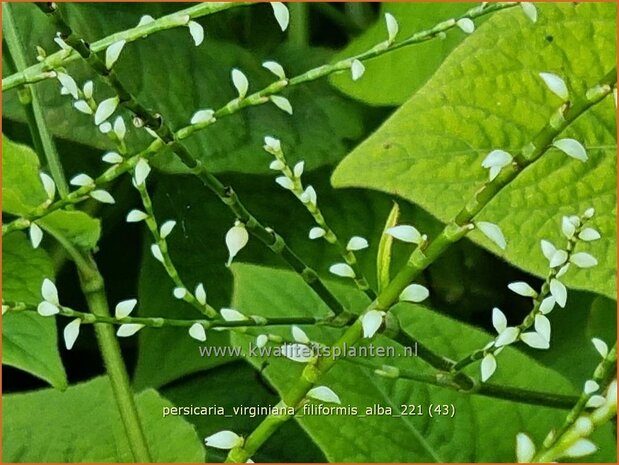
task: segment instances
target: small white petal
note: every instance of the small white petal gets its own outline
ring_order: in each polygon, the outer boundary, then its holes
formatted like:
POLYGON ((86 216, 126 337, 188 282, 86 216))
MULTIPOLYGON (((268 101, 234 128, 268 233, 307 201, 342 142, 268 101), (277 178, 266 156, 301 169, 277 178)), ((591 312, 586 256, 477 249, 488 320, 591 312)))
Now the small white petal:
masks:
POLYGON ((168 220, 170 221, 167 221, 161 226, 160 231, 160 237, 163 239, 167 238, 172 231, 176 225, 176 221, 172 220, 168 220))
POLYGON ((489 168, 489 181, 492 181, 499 175, 502 168, 498 166, 493 166, 489 168))
POLYGON ((121 163, 125 160, 122 156, 115 152, 108 152, 102 157, 102 161, 106 162, 104 163, 115 164, 121 163))
POLYGON ((544 255, 549 261, 552 260, 553 257, 557 250, 555 246, 549 241, 545 240, 541 240, 541 248, 544 255))
POLYGON ((399 26, 397 21, 393 15, 387 12, 385 15, 386 27, 387 25, 388 39, 389 43, 392 43, 395 39, 397 35, 399 30, 399 26))
POLYGON ((598 353, 603 357, 601 358, 605 358, 607 357, 609 352, 608 345, 602 340, 598 338, 592 338, 591 341, 593 344, 598 353))
POLYGON ((581 457, 595 453, 598 449, 594 443, 587 439, 579 439, 571 446, 563 452, 563 457, 572 458, 576 458, 581 457))
POLYGON ((284 70, 282 66, 278 63, 274 61, 267 61, 262 64, 262 66, 268 70, 280 79, 282 80, 286 79, 285 71, 284 70))
POLYGON ((600 387, 598 383, 593 380, 587 380, 584 385, 584 386, 583 390, 585 394, 591 394, 599 390, 600 387))
POLYGON ((464 32, 468 34, 472 33, 475 29, 475 25, 473 21, 469 18, 460 18, 456 23, 459 28, 464 32))
POLYGON ((247 78, 243 72, 237 69, 233 69, 231 73, 233 84, 239 95, 239 98, 242 99, 246 96, 248 89, 249 83, 247 78))
POLYGON ((116 333, 117 337, 129 337, 134 335, 135 334, 145 326, 142 324, 123 324, 121 325, 120 325, 116 333))
POLYGON ((282 151, 281 146, 281 142, 280 140, 270 136, 265 136, 264 141, 265 145, 263 146, 264 150, 274 155, 279 154, 281 154, 282 151))
POLYGON ((119 140, 123 140, 126 134, 126 126, 124 120, 121 116, 119 116, 115 119, 113 129, 115 133, 119 140))
POLYGON ((139 186, 143 185, 151 170, 149 163, 144 159, 140 158, 135 167, 134 172, 134 177, 136 185, 139 186))
POLYGON ((361 317, 362 326, 363 330, 363 338, 372 338, 378 330, 383 322, 383 318, 386 312, 374 310, 370 310, 361 317))
POLYGON ((229 253, 229 257, 227 262, 227 266, 229 266, 234 258, 240 250, 244 248, 248 242, 249 238, 248 232, 244 226, 236 225, 231 228, 227 231, 225 238, 225 242, 229 253))
POLYGON ((550 90, 564 101, 567 101, 569 98, 569 93, 566 85, 563 79, 556 75, 555 74, 542 72, 539 75, 550 90))
POLYGON ((586 210, 583 215, 584 218, 588 219, 592 218, 595 214, 595 209, 592 207, 586 210))
POLYGON ((362 77, 365 71, 365 67, 362 62, 357 59, 354 59, 351 65, 351 76, 353 81, 356 81, 362 77))
POLYGON ((305 344, 309 344, 310 343, 310 339, 309 338, 303 330, 297 326, 292 326, 291 330, 293 338, 296 342, 297 342, 305 344))
POLYGON ((42 302, 38 304, 37 310, 38 314, 42 316, 51 316, 59 313, 59 308, 55 305, 49 302, 45 301, 42 302))
POLYGON ((590 254, 582 252, 574 254, 570 257, 570 262, 580 268, 588 268, 596 266, 598 263, 597 259, 590 254))
POLYGON ((282 161, 276 159, 271 162, 269 166, 270 169, 276 171, 280 171, 284 169, 285 165, 282 161))
POLYGON ((280 176, 275 179, 275 182, 279 185, 285 189, 292 190, 294 187, 294 183, 292 180, 285 176, 280 176))
POLYGON ((310 389, 307 394, 307 398, 312 398, 324 402, 339 404, 341 404, 341 400, 334 391, 329 388, 325 386, 317 386, 317 387, 310 389))
POLYGON ((3 304, 2 307, 2 315, 3 315, 9 310, 9 306, 3 304))
POLYGON ((184 299, 187 294, 187 289, 186 289, 182 287, 177 287, 173 289, 173 294, 176 299, 184 299))
POLYGON ((275 18, 278 24, 282 31, 284 31, 287 29, 289 22, 289 12, 287 6, 282 2, 271 2, 271 4, 275 18))
POLYGON ((73 103, 74 108, 83 113, 88 115, 92 115, 94 113, 93 111, 86 101, 82 100, 78 100, 73 103))
POLYGON ((597 408, 601 407, 606 404, 606 400, 604 396, 598 395, 594 395, 590 397, 585 406, 588 408, 597 408))
POLYGON ((536 451, 536 447, 530 437, 524 433, 518 433, 516 437, 516 457, 518 463, 530 463, 534 456, 536 451))
POLYGON ((75 81, 72 77, 67 74, 60 72, 57 73, 57 78, 60 82, 64 88, 76 101, 79 97, 79 89, 75 81))
POLYGON ((404 242, 419 244, 422 239, 422 237, 418 230, 412 226, 408 225, 399 225, 387 229, 385 232, 395 238, 404 242))
POLYGON ((561 308, 565 307, 567 299, 567 289, 563 283, 556 279, 552 279, 550 283, 550 291, 556 302, 561 308))
POLYGON ((545 315, 551 312, 553 309, 556 303, 555 298, 551 296, 547 296, 541 303, 539 309, 541 313, 545 315))
POLYGON ((562 276, 566 274, 570 267, 570 264, 568 263, 566 264, 560 268, 555 277, 558 279, 562 277, 562 276))
POLYGON ((30 224, 29 231, 29 236, 31 244, 34 249, 38 248, 42 241, 44 235, 42 229, 34 222, 30 224))
POLYGON ((49 200, 53 200, 55 196, 56 188, 55 182, 54 182, 53 178, 46 173, 40 171, 39 176, 43 185, 43 187, 49 200))
POLYGON ((136 299, 129 299, 120 302, 116 305, 115 310, 115 317, 118 319, 124 318, 130 315, 138 303, 136 299))
POLYGON ((248 319, 247 317, 238 311, 234 309, 227 308, 223 308, 219 311, 222 317, 225 321, 243 321, 248 319))
POLYGON ((567 155, 583 162, 587 162, 588 158, 586 151, 583 145, 575 139, 565 138, 553 142, 553 146, 564 152, 567 155))
POLYGON ((135 209, 129 212, 126 218, 127 223, 139 222, 144 220, 149 217, 148 216, 145 212, 135 209))
POLYGON ((201 282, 200 284, 198 284, 195 290, 195 296, 197 300, 201 305, 205 305, 207 300, 207 298, 206 291, 204 286, 201 282))
POLYGON ((269 340, 267 335, 263 334, 260 334, 256 339, 256 347, 261 348, 265 346, 269 340))
POLYGON ((106 49, 105 58, 105 65, 108 70, 111 69, 118 59, 126 43, 126 40, 120 40, 113 43, 106 49))
POLYGON ((97 107, 94 118, 95 125, 99 125, 105 121, 113 114, 117 107, 120 99, 116 96, 116 97, 109 98, 101 102, 97 107))
POLYGON ((484 356, 480 365, 481 375, 481 381, 484 382, 486 381, 493 375, 497 368, 497 364, 495 356, 492 354, 488 354, 484 356))
POLYGON ((103 122, 99 127, 100 132, 104 134, 108 134, 111 130, 112 132, 112 125, 108 122, 103 122))
POLYGON ((333 274, 342 277, 351 278, 355 278, 355 273, 353 269, 347 264, 343 263, 338 263, 331 266, 328 270, 333 274))
POLYGON ((94 190, 96 191, 92 191, 89 195, 94 199, 102 203, 110 204, 114 204, 115 202, 114 198, 112 197, 110 193, 104 190, 94 190))
POLYGON ((570 221, 569 217, 565 216, 562 219, 562 232, 566 238, 571 239, 573 236, 575 232, 576 228, 572 221, 570 221))
POLYGON ((368 247, 369 247, 368 241, 364 238, 359 236, 353 236, 348 242, 346 248, 347 250, 352 251, 356 251, 364 249, 368 247))
POLYGON ((429 294, 429 290, 425 287, 421 285, 417 284, 410 284, 402 291, 399 297, 399 301, 405 301, 417 303, 422 301, 428 298, 429 294))
POLYGON ((94 185, 94 179, 89 176, 85 174, 78 174, 70 180, 70 184, 74 186, 78 186, 80 187, 94 185))
POLYGON ((88 81, 83 85, 83 90, 84 98, 88 99, 92 98, 94 89, 94 86, 93 81, 88 81))
POLYGON ((552 269, 553 268, 563 265, 567 260, 568 259, 568 255, 566 251, 564 250, 559 249, 553 255, 549 261, 549 265, 552 269))
POLYGON ((315 358, 311 348, 309 346, 302 344, 296 343, 294 344, 284 344, 282 347, 282 354, 289 359, 296 362, 302 363, 306 363, 311 361, 315 358))
POLYGON ((498 334, 504 332, 507 327, 507 319, 505 315, 499 308, 495 307, 492 312, 492 323, 494 327, 498 334))
POLYGON ((550 342, 551 332, 551 325, 549 319, 545 316, 539 314, 535 316, 535 320, 534 325, 536 332, 542 336, 546 341, 550 342))
POLYGON ((616 406, 617 402, 617 380, 613 380, 610 384, 607 390, 606 397, 606 401, 616 406))
POLYGON ((162 254, 161 250, 158 244, 152 244, 151 247, 151 252, 154 258, 160 262, 162 263, 164 262, 164 258, 162 254))
POLYGON ((199 323, 195 323, 189 328, 188 332, 190 336, 191 337, 201 342, 203 342, 207 340, 206 332, 203 325, 199 323))
POLYGON ((509 284, 508 283, 508 288, 517 294, 526 297, 536 297, 537 293, 530 285, 525 282, 514 282, 509 284))
POLYGON ((601 238, 601 237, 600 233, 596 230, 592 228, 585 228, 579 233, 578 237, 582 240, 588 242, 597 240, 601 238))
POLYGON ((195 113, 192 117, 190 121, 192 125, 206 124, 215 121, 214 115, 214 111, 211 109, 206 109, 204 110, 200 110, 195 113))
POLYGON ((56 305, 60 305, 58 295, 58 291, 54 283, 50 279, 45 278, 41 286, 41 294, 44 300, 52 304, 56 305))
POLYGON ((309 238, 313 240, 324 236, 326 232, 323 228, 319 227, 313 227, 312 229, 311 227, 309 234, 309 238))
POLYGON ((524 13, 533 23, 537 23, 538 12, 537 14, 537 9, 534 3, 530 2, 521 2, 520 5, 524 13))
POLYGON ((204 28, 198 23, 194 21, 190 21, 187 25, 189 29, 190 34, 194 42, 195 46, 199 46, 203 42, 204 38, 204 28))
POLYGON ((490 152, 482 162, 482 168, 488 168, 497 167, 502 168, 510 164, 513 160, 513 156, 507 152, 502 150, 497 149, 490 152))
POLYGON ((205 438, 205 445, 209 447, 226 450, 241 446, 244 442, 243 438, 238 435, 232 431, 224 430, 209 436, 205 438))
POLYGON ((81 320, 78 318, 72 321, 65 326, 63 333, 64 340, 67 350, 71 350, 79 335, 81 320))
POLYGON ((151 23, 155 21, 155 20, 152 16, 148 15, 143 15, 140 19, 138 25, 137 23, 137 27, 143 26, 151 23))
POLYGON ((310 185, 306 187, 306 188, 300 196, 300 200, 304 203, 309 203, 315 206, 317 203, 317 194, 313 186, 310 185))
POLYGON ((506 346, 516 341, 520 333, 517 327, 508 327, 501 332, 495 340, 495 347, 501 347, 506 346))
POLYGON ((520 338, 524 343, 533 348, 540 349, 549 349, 549 342, 542 336, 536 332, 528 332, 520 334, 520 338))
POLYGON ((273 103, 276 106, 281 110, 291 115, 293 114, 293 110, 290 101, 286 98, 282 96, 275 95, 271 95, 270 99, 273 103))
POLYGON ((293 173, 296 178, 300 178, 302 176, 304 169, 304 161, 301 161, 296 164, 295 165, 293 169, 293 173))
POLYGON ((504 236, 499 226, 495 224, 487 222, 480 222, 482 221, 476 223, 476 225, 482 233, 502 249, 505 250, 507 244, 504 236))

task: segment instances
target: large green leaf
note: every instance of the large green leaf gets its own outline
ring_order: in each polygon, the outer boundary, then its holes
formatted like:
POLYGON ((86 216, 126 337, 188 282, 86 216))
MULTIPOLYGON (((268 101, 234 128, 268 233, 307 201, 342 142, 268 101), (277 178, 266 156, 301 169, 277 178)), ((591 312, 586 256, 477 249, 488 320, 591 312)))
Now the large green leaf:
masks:
MULTIPOLYGON (((48 382, 57 389, 67 388, 67 379, 57 347, 57 332, 54 318, 42 317, 34 313, 13 313, 9 312, 2 317, 2 340, 3 344, 2 363, 22 369, 48 382)), ((25 235, 19 231, 3 237, 2 252, 2 299, 8 301, 16 301, 37 304, 41 301, 40 292, 41 284, 45 278, 53 278, 53 269, 51 261, 46 252, 40 249, 33 249, 25 235)))
MULTIPOLYGON (((352 81, 349 73, 341 73, 331 76, 331 83, 348 95, 373 105, 401 105, 431 77, 448 54, 468 36, 459 29, 454 29, 443 39, 436 39, 418 44, 383 55, 369 61, 365 64, 366 72, 360 80, 352 81)), ((460 15, 476 4, 470 3, 460 3, 446 2, 444 3, 381 3, 380 13, 378 21, 360 36, 354 39, 343 51, 339 52, 336 58, 343 58, 358 54, 386 40, 387 36, 384 13, 391 13, 397 19, 399 26, 398 40, 431 27, 440 22, 460 15)))
MULTIPOLYGON (((616 5, 599 3, 581 4, 539 4, 540 20, 534 25, 517 9, 500 12, 492 17, 448 57, 432 79, 391 117, 381 128, 348 156, 335 171, 332 181, 336 187, 352 186, 372 188, 402 196, 420 205, 443 221, 451 218, 488 176, 479 164, 491 149, 501 149, 516 152, 533 138, 561 102, 548 90, 538 76, 538 72, 555 72, 566 78, 575 94, 580 95, 608 72, 616 61, 616 5)), ((602 265, 570 273, 564 278, 569 286, 594 291, 616 299, 616 167, 615 111, 611 97, 580 117, 562 137, 575 137, 587 146, 590 159, 585 163, 571 159, 554 149, 526 170, 481 212, 479 219, 499 224, 509 241, 504 253, 475 230, 471 238, 524 270, 543 275, 548 263, 539 251, 539 240, 544 237, 560 245, 560 216, 578 214, 592 206, 598 211, 592 224, 601 231, 603 238, 589 247, 602 265)))
MULTIPOLYGON (((3 397, 3 462, 53 462, 64 463, 87 462, 132 462, 133 458, 108 378, 102 377, 70 387, 66 392, 61 393, 47 389, 34 392, 7 395, 3 397)), ((179 417, 163 417, 163 409, 172 405, 153 390, 146 390, 136 396, 136 402, 148 444, 155 462, 204 462, 204 450, 194 428, 179 417)))
MULTIPOLYGON (((340 362, 319 382, 330 387, 340 396, 343 406, 357 406, 362 413, 368 405, 390 406, 398 413, 402 404, 422 404, 427 412, 424 416, 301 416, 296 419, 316 442, 330 461, 341 462, 352 461, 413 462, 441 461, 452 462, 490 462, 513 461, 515 434, 526 430, 538 443, 552 427, 561 423, 565 412, 465 394, 405 380, 392 381, 377 377, 369 370, 350 363, 340 362), (453 404, 456 412, 454 418, 428 417, 427 410, 429 404, 453 404)), ((237 263, 233 268, 235 279, 234 307, 245 313, 267 316, 314 315, 326 313, 326 307, 308 289, 300 278, 290 272, 237 263)), ((454 359, 458 359, 491 340, 490 336, 468 325, 460 323, 420 305, 399 304, 394 309, 404 329, 432 349, 454 359)), ((491 381, 512 386, 561 393, 575 393, 569 383, 562 377, 512 348, 507 348, 499 358, 499 369, 491 381)), ((278 357, 270 359, 263 372, 279 391, 285 392, 300 374, 302 365, 278 357)), ((615 460, 615 441, 609 427, 596 436, 601 451, 593 460, 615 460)), ((354 309, 360 310, 367 302, 362 294, 346 286, 332 285, 333 290, 354 309)), ((389 363, 428 373, 428 368, 418 358, 375 359, 376 364, 389 363)), ((308 326, 307 333, 312 340, 327 343, 334 341, 338 331, 308 326)), ((250 357, 247 348, 250 337, 234 333, 232 340, 244 347, 250 361, 257 366, 262 366, 263 359, 250 357)), ((374 343, 384 345, 393 344, 381 337, 374 343)), ((273 330, 268 331, 291 336, 287 330, 273 330)), ((472 367, 471 375, 477 376, 478 367, 472 367)))

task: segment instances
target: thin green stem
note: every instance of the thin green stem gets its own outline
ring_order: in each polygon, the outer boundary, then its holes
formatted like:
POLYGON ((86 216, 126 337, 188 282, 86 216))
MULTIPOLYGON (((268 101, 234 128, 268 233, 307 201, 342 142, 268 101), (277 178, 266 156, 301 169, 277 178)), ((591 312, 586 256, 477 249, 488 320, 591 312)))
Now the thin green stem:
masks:
POLYGON ((290 21, 288 34, 288 38, 291 45, 300 48, 304 48, 309 45, 310 37, 309 4, 302 2, 288 3, 288 7, 290 14, 290 21))

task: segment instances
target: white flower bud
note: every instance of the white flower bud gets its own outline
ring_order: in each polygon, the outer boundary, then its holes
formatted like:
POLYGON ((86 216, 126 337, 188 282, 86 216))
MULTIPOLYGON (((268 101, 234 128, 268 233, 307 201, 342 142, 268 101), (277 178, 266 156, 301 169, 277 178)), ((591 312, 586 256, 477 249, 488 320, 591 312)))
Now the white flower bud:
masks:
POLYGON ((356 81, 362 77, 365 71, 365 67, 362 62, 357 59, 356 59, 352 61, 351 66, 351 76, 353 81, 356 81))
POLYGON ((112 126, 109 122, 105 122, 100 125, 99 124, 99 129, 102 134, 108 134, 111 130, 112 132, 112 126))
POLYGON ((313 186, 310 185, 306 187, 306 188, 300 196, 300 200, 304 203, 308 203, 315 206, 317 205, 317 194, 313 186))
POLYGON ((541 303, 539 309, 541 313, 545 315, 551 312, 553 309, 556 302, 553 296, 547 296, 541 303))
POLYGON ((356 251, 364 249, 368 247, 369 247, 368 241, 364 238, 359 236, 353 236, 348 242, 346 248, 347 250, 352 251, 356 251))
POLYGON ((121 142, 124 138, 126 134, 126 126, 124 120, 122 117, 123 116, 119 116, 115 119, 113 128, 114 132, 118 138, 121 142))
POLYGON ((265 151, 274 155, 278 155, 282 153, 281 144, 280 140, 270 136, 265 136, 264 141, 264 145, 263 147, 265 151))
POLYGON ((276 159, 271 162, 269 166, 270 169, 276 171, 280 171, 284 169, 285 168, 285 164, 281 161, 276 159))
POLYGON ((307 398, 312 398, 324 402, 339 404, 341 404, 340 399, 334 391, 329 388, 325 386, 317 386, 317 387, 310 389, 307 394, 307 398))
POLYGON ((549 264, 550 268, 555 268, 562 265, 566 262, 568 258, 568 253, 564 250, 556 250, 556 251, 553 255, 549 261, 549 264))
POLYGON ((289 12, 287 6, 282 2, 271 2, 271 6, 273 10, 274 16, 281 30, 284 31, 287 29, 289 22, 289 12))
POLYGON ((598 395, 594 395, 589 398, 589 399, 586 404, 586 408, 598 408, 603 406, 606 404, 606 400, 604 396, 598 395))
POLYGON ((333 265, 328 269, 333 274, 337 276, 349 278, 355 278, 355 273, 353 269, 348 264, 342 263, 338 263, 333 265))
POLYGON ((607 357, 609 352, 608 345, 602 340, 598 338, 592 338, 591 341, 593 344, 596 350, 602 357, 602 358, 606 358, 607 357))
POLYGON ((53 178, 46 173, 40 171, 39 176, 41 181, 44 189, 49 200, 53 200, 55 198, 56 186, 53 178))
POLYGON ((60 305, 58 295, 58 291, 54 283, 50 279, 45 278, 42 283, 41 288, 41 294, 44 300, 52 304, 56 305, 60 305))
POLYGON ((574 224, 570 221, 569 217, 565 216, 562 219, 562 232, 566 238, 571 239, 573 236, 575 232, 576 228, 574 224))
POLYGON ((89 176, 85 174, 78 174, 70 180, 70 185, 81 187, 94 185, 95 182, 94 179, 89 176))
POLYGON ((595 214, 595 209, 591 207, 586 210, 583 215, 584 218, 588 219, 592 218, 595 214))
POLYGON ((120 40, 113 43, 107 47, 105 55, 105 65, 108 70, 111 69, 118 59, 126 43, 126 40, 120 40))
POLYGON ((42 302, 38 304, 37 310, 38 314, 45 317, 47 316, 51 316, 59 313, 59 308, 55 305, 49 302, 45 301, 42 302))
POLYGON ((547 349, 550 347, 548 341, 542 336, 536 332, 528 332, 520 334, 520 339, 527 345, 533 348, 540 349, 547 349))
POLYGON ((320 238, 325 236, 326 232, 323 228, 319 227, 314 227, 310 229, 309 235, 309 239, 315 239, 320 238))
POLYGON ((567 289, 564 284, 557 279, 552 279, 550 283, 550 293, 554 298, 556 302, 561 308, 565 307, 567 299, 567 289))
POLYGON ((148 15, 143 15, 140 19, 137 25, 137 27, 143 26, 151 23, 155 21, 155 20, 152 16, 148 15))
POLYGON ((592 228, 585 228, 579 233, 578 237, 582 240, 588 242, 592 241, 599 240, 601 237, 600 233, 596 230, 592 228))
POLYGON ((81 321, 78 317, 66 325, 63 332, 64 341, 66 346, 67 350, 71 350, 75 343, 79 335, 81 321))
POLYGON ((583 145, 575 139, 565 138, 553 142, 553 146, 562 151, 567 155, 583 162, 587 162, 588 158, 586 151, 583 145))
POLYGON ((226 266, 230 266, 234 257, 238 254, 239 251, 245 247, 249 240, 249 236, 247 231, 244 225, 239 224, 234 226, 227 231, 225 238, 225 242, 229 253, 229 257, 226 266))
POLYGON ((408 225, 399 225, 387 229, 385 232, 395 238, 401 241, 411 243, 420 244, 422 237, 418 230, 412 226, 408 225))
POLYGON ((139 222, 144 220, 149 217, 147 216, 149 215, 144 212, 136 209, 132 209, 128 214, 126 218, 127 223, 139 222))
POLYGON ((417 284, 410 284, 403 290, 399 296, 399 301, 405 301, 417 303, 422 301, 428 298, 429 294, 429 290, 425 287, 421 285, 417 284))
POLYGON ((204 28, 200 24, 195 21, 190 21, 187 25, 189 29, 190 34, 194 42, 195 46, 199 46, 203 42, 204 38, 204 28))
POLYGON ((313 361, 315 358, 311 348, 303 344, 296 343, 294 344, 284 344, 282 347, 282 354, 287 358, 293 361, 300 363, 305 363, 313 361))
POLYGON ((587 439, 579 439, 571 446, 563 452, 563 457, 572 458, 577 458, 581 457, 595 453, 598 449, 594 443, 587 439))
POLYGON ((219 311, 222 317, 225 321, 244 321, 248 319, 247 317, 238 311, 234 309, 227 308, 223 308, 219 311))
POLYGON ((541 336, 547 341, 550 342, 551 332, 551 325, 549 320, 546 316, 538 314, 535 318, 534 326, 537 333, 541 336))
POLYGON ((273 94, 270 98, 271 102, 281 110, 291 115, 293 114, 293 110, 290 101, 286 98, 282 96, 274 95, 273 94))
POLYGON ((488 354, 484 356, 480 365, 481 377, 481 382, 485 382, 493 375, 497 368, 497 364, 495 356, 492 354, 488 354))
POLYGON ((151 252, 154 258, 159 261, 159 262, 164 263, 164 257, 163 257, 161 249, 158 244, 152 244, 151 247, 151 252))
POLYGON ((461 30, 467 34, 471 34, 475 29, 475 25, 473 21, 469 18, 462 18, 458 20, 457 20, 456 24, 461 30))
POLYGON ((259 348, 265 347, 269 339, 267 335, 263 334, 261 334, 257 336, 256 341, 256 347, 259 348))
POLYGON ((596 266, 598 263, 597 259, 588 253, 581 252, 574 254, 570 257, 570 262, 580 268, 588 268, 596 266))
POLYGON ((482 233, 497 245, 501 249, 505 250, 507 244, 504 236, 499 226, 493 223, 480 221, 475 224, 482 233))
POLYGON ((189 336, 198 341, 202 342, 206 341, 207 338, 205 329, 203 325, 199 323, 195 323, 188 329, 189 336))
POLYGON ((537 14, 537 9, 534 3, 530 2, 521 2, 520 5, 524 13, 533 23, 537 23, 538 12, 537 14))
POLYGON ((102 161, 106 162, 104 163, 115 164, 121 163, 125 160, 122 156, 115 152, 108 152, 102 157, 102 161))
POLYGON ((143 185, 151 170, 149 163, 143 158, 140 158, 135 167, 134 171, 134 175, 135 185, 139 186, 143 185))
POLYGON ((387 28, 388 36, 388 41, 390 44, 394 42, 399 30, 399 26, 397 21, 393 15, 389 13, 385 13, 385 19, 387 28))
POLYGON ((509 284, 508 283, 508 288, 517 294, 526 297, 533 297, 533 298, 537 297, 537 293, 530 285, 525 282, 514 282, 509 284))
POLYGON ((177 287, 173 289, 173 296, 177 299, 184 299, 187 295, 187 289, 186 289, 183 287, 177 287))
POLYGON ((233 84, 239 95, 239 99, 243 99, 246 95, 248 90, 249 83, 247 78, 243 72, 237 69, 233 69, 231 73, 233 84))
POLYGON ((42 230, 36 223, 32 222, 29 227, 29 237, 32 247, 35 249, 39 247, 42 241, 44 235, 42 230))
POLYGON ((505 315, 499 308, 495 307, 492 312, 492 322, 493 326, 497 332, 499 334, 503 333, 507 327, 507 319, 505 315))
POLYGON ((282 66, 278 63, 274 61, 267 61, 262 64, 262 66, 268 70, 276 76, 281 80, 285 80, 286 78, 285 72, 282 66))
POLYGON ((134 335, 135 334, 145 326, 142 324, 123 324, 121 325, 120 325, 116 333, 117 337, 129 337, 134 335))
POLYGON ((516 437, 516 457, 518 463, 530 463, 534 456, 536 452, 536 448, 533 442, 529 436, 524 433, 518 433, 516 437))
POLYGON ((304 161, 301 161, 296 164, 295 165, 293 169, 293 173, 296 178, 300 178, 302 175, 304 171, 304 161))
POLYGON ((513 156, 507 152, 502 150, 497 149, 490 152, 482 162, 482 168, 488 168, 497 167, 502 168, 510 164, 513 160, 513 156))
POLYGON ((569 93, 566 85, 563 79, 556 75, 555 74, 542 72, 538 74, 542 79, 548 88, 563 101, 567 101, 569 98, 569 93))
POLYGON ((83 113, 88 115, 92 115, 93 111, 85 100, 78 100, 73 103, 74 108, 83 113))
POLYGON ((167 238, 172 231, 176 225, 176 221, 172 220, 168 220, 170 221, 167 221, 161 226, 160 231, 160 237, 163 239, 167 238))
POLYGON ((294 182, 286 176, 280 176, 275 179, 276 183, 285 189, 290 190, 294 189, 294 182))
POLYGON ((206 109, 204 110, 200 110, 195 113, 190 120, 190 124, 194 125, 209 124, 215 121, 214 115, 214 111, 211 109, 206 109))
POLYGON ((198 284, 195 290, 195 296, 197 301, 202 305, 206 305, 207 297, 206 291, 204 286, 202 283, 198 284))
POLYGON ((103 190, 94 190, 96 191, 92 191, 89 195, 94 199, 102 203, 110 204, 114 204, 115 202, 114 198, 107 191, 103 190))
POLYGON ((137 304, 137 299, 129 299, 120 302, 116 305, 115 310, 115 318, 119 319, 127 317, 132 313, 137 304))
POLYGON ((67 74, 60 72, 57 73, 57 78, 63 87, 76 101, 79 97, 79 89, 75 81, 72 77, 67 74))
POLYGON ((105 121, 113 114, 117 107, 120 99, 116 96, 115 97, 109 98, 101 102, 97 107, 94 118, 95 125, 99 125, 105 121))
POLYGON ((302 329, 295 325, 296 326, 292 326, 291 330, 294 341, 305 344, 309 344, 310 343, 310 339, 302 329))
POLYGON ((376 310, 370 310, 361 317, 363 333, 363 338, 372 338, 378 330, 383 323, 383 319, 385 315, 385 312, 376 310))
POLYGON ((84 98, 89 99, 91 99, 93 95, 94 87, 93 81, 88 80, 84 85, 83 88, 83 92, 84 98))
POLYGON ((598 383, 593 380, 587 380, 584 385, 584 386, 583 390, 585 394, 591 394, 599 390, 600 387, 598 383))

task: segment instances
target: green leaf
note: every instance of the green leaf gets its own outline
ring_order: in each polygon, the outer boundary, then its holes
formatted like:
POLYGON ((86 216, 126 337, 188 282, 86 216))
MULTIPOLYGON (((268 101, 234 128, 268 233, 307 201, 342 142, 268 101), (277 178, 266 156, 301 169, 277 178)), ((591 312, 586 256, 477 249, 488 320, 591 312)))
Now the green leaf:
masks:
MULTIPOLYGON (((108 379, 101 377, 73 386, 63 393, 47 389, 34 392, 3 395, 3 462, 53 462, 64 463, 87 462, 134 462, 108 379)), ((143 423, 146 438, 155 462, 203 462, 204 450, 194 428, 180 417, 162 417, 163 409, 172 405, 155 391, 150 389, 135 396, 138 411, 143 423)))
MULTIPOLYGON (((487 178, 488 172, 481 168, 481 162, 492 149, 503 149, 515 153, 532 139, 561 103, 537 75, 541 72, 556 72, 568 81, 574 95, 581 95, 606 74, 616 61, 616 6, 611 4, 539 4, 540 20, 533 25, 518 8, 497 13, 449 56, 431 80, 406 103, 375 133, 349 155, 336 169, 332 180, 336 187, 364 187, 396 194, 416 203, 443 221, 451 219, 487 178)), ((602 233, 602 240, 585 246, 603 265, 586 270, 570 271, 564 281, 571 287, 590 290, 616 299, 616 156, 615 111, 611 97, 581 116, 561 137, 575 137, 588 148, 589 162, 582 163, 553 148, 500 193, 480 214, 478 219, 498 224, 508 240, 507 250, 503 252, 476 230, 471 235, 472 239, 518 267, 542 276, 549 265, 539 250, 539 239, 546 238, 563 247, 560 231, 561 216, 579 214, 593 205, 598 213, 591 224, 602 233)))
MULTIPOLYGON (((364 417, 340 415, 301 416, 296 419, 315 441, 331 462, 424 462, 433 461, 456 462, 508 462, 514 460, 515 435, 526 430, 539 444, 551 428, 561 424, 566 412, 537 406, 530 406, 486 397, 474 396, 411 381, 386 379, 376 376, 369 369, 341 361, 318 382, 331 388, 340 396, 343 406, 356 406, 362 414, 368 406, 390 406, 398 414, 402 404, 422 404, 426 415, 397 417, 370 415, 364 417), (454 404, 456 413, 453 418, 429 417, 427 411, 430 404, 454 404)), ((233 306, 244 313, 268 316, 326 314, 327 309, 296 275, 289 272, 238 263, 232 266, 235 279, 235 291, 233 306)), ((452 358, 457 359, 486 344, 492 338, 481 331, 418 305, 400 304, 394 309, 403 328, 432 349, 452 358)), ((568 382, 562 377, 512 348, 507 348, 500 354, 498 371, 491 381, 501 384, 558 393, 575 393, 568 382)), ((263 372, 280 392, 286 392, 299 376, 303 365, 282 358, 272 357, 263 372)), ((343 285, 331 285, 332 289, 355 310, 361 310, 368 302, 359 291, 343 285)), ((609 428, 604 428, 596 439, 601 451, 593 460, 614 460, 615 450, 613 435, 609 428)), ((429 368, 415 357, 375 358, 377 364, 387 363, 427 373, 429 368)), ((306 332, 312 340, 327 343, 335 340, 338 330, 307 326, 306 332)), ((248 336, 234 333, 231 339, 247 351, 248 336)), ((269 332, 290 336, 289 330, 269 328, 269 332)), ((373 343, 388 346, 393 344, 381 336, 373 343)), ((256 366, 262 366, 263 359, 250 357, 248 352, 248 359, 256 366)), ((479 366, 474 366, 470 374, 477 377, 479 366)))
POLYGON ((38 157, 34 151, 28 146, 16 143, 2 135, 2 211, 8 213, 19 215, 26 213, 48 200, 39 175, 40 169, 38 157))
MULTIPOLYGON (((447 34, 445 39, 436 39, 411 46, 380 56, 365 63, 366 71, 360 80, 353 82, 348 72, 334 75, 329 79, 335 87, 352 97, 373 105, 399 105, 403 103, 429 79, 452 50, 467 38, 467 34, 456 28, 447 34)), ((399 23, 399 32, 396 40, 400 40, 420 31, 433 27, 437 23, 460 15, 475 5, 474 3, 381 3, 379 18, 374 25, 354 40, 336 56, 335 60, 355 55, 371 48, 387 39, 387 33, 383 14, 390 12, 399 23)), ((476 20, 478 25, 486 18, 476 20)))
MULTIPOLYGON (((58 389, 66 389, 67 379, 57 347, 57 332, 54 318, 46 318, 33 313, 15 313, 9 312, 2 317, 2 340, 3 344, 2 363, 24 370, 42 379, 58 389)), ((17 301, 37 305, 41 300, 40 292, 41 284, 45 278, 53 279, 54 274, 51 260, 43 249, 33 249, 25 235, 20 232, 14 232, 3 237, 2 258, 2 298, 6 301, 17 301)))
POLYGON ((101 235, 101 223, 99 219, 92 218, 87 213, 79 211, 71 211, 57 210, 46 216, 37 222, 43 229, 54 235, 59 235, 81 249, 90 250, 96 248, 97 243, 101 235))

